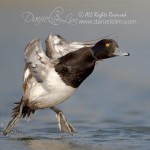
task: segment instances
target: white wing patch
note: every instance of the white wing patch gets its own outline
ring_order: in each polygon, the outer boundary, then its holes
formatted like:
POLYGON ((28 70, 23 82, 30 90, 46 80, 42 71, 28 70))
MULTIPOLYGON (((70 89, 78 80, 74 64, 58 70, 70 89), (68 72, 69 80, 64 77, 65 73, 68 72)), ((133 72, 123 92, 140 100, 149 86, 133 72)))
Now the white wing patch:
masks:
POLYGON ((48 57, 57 59, 67 54, 68 53, 72 52, 84 47, 93 47, 100 39, 87 42, 70 42, 65 39, 59 35, 51 34, 50 34, 46 40, 45 42, 46 44, 46 53, 48 57))
MULTIPOLYGON (((43 81, 45 78, 47 74, 47 71, 48 67, 52 67, 53 65, 50 61, 50 60, 44 53, 41 46, 39 39, 34 39, 36 40, 31 41, 27 46, 24 53, 25 59, 25 61, 30 70, 30 71, 34 77, 35 77, 38 82, 43 82, 43 81)), ((27 70, 26 76, 28 75, 28 71, 27 70)))
POLYGON ((26 81, 30 74, 30 72, 29 68, 27 68, 24 73, 24 83, 26 81))

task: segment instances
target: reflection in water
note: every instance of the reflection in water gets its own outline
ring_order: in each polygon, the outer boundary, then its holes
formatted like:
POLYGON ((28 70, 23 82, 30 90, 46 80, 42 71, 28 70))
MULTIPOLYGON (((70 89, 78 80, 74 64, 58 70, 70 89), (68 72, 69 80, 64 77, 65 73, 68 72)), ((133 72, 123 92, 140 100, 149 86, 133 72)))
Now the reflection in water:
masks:
POLYGON ((88 145, 83 145, 83 146, 72 142, 68 142, 64 140, 57 141, 55 140, 33 140, 29 142, 29 147, 33 149, 34 150, 48 149, 57 150, 71 150, 69 149, 74 150, 93 150, 91 149, 98 150, 109 150, 109 149, 101 147, 94 147, 94 148, 88 145))

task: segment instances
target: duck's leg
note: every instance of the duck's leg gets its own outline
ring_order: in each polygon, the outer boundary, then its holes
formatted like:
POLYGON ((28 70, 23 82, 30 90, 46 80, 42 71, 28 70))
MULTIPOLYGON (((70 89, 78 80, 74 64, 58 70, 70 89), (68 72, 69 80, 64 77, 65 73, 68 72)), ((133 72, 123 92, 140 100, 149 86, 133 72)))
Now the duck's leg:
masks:
POLYGON ((56 119, 57 119, 60 131, 66 132, 72 134, 76 133, 75 129, 72 127, 72 126, 67 120, 62 111, 54 107, 49 108, 53 110, 56 112, 56 119))

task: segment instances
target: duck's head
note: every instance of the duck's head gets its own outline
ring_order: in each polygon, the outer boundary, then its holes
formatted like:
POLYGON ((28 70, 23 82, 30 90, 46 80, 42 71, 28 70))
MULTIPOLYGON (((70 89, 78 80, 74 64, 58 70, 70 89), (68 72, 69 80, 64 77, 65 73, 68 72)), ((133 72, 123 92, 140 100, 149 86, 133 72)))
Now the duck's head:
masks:
POLYGON ((119 47, 116 41, 112 39, 103 39, 98 42, 91 48, 93 56, 94 57, 98 60, 109 58, 117 56, 129 56, 129 53, 120 51, 119 48, 119 47))

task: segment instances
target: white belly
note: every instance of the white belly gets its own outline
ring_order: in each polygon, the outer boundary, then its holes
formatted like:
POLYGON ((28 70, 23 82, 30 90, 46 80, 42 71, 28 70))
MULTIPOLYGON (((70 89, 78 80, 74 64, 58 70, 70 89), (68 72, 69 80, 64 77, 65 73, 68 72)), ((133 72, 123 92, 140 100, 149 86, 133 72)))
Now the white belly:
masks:
POLYGON ((50 70, 47 77, 44 81, 43 83, 36 83, 31 89, 29 97, 29 105, 33 105, 30 107, 35 107, 36 109, 41 108, 46 108, 51 107, 63 102, 67 99, 75 92, 76 88, 70 87, 72 86, 67 86, 62 80, 59 75, 55 72, 54 68, 50 70))

